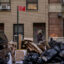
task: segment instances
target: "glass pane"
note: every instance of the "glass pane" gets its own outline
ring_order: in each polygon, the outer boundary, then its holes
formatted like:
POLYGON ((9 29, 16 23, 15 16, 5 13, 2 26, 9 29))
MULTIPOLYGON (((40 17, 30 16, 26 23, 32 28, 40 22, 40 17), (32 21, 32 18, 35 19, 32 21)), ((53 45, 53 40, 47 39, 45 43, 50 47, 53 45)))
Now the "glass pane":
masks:
POLYGON ((14 29, 15 34, 17 31, 17 26, 15 24, 14 29))
POLYGON ((37 9, 37 4, 28 4, 28 9, 37 9))
MULTIPOLYGON (((21 34, 22 36, 22 40, 24 37, 24 25, 20 24, 18 26, 19 30, 18 28, 19 32, 18 34, 21 34)), ((13 34, 14 37, 13 38, 16 43, 17 40, 17 25, 15 23, 14 28, 14 36, 13 34)))
MULTIPOLYGON (((18 30, 19 33, 23 33, 23 25, 20 25, 18 26, 19 30, 18 28, 19 32, 18 30)), ((17 25, 15 25, 15 29, 14 32, 17 33, 17 29, 17 25)))
POLYGON ((23 32, 23 26, 19 26, 19 32, 23 32))

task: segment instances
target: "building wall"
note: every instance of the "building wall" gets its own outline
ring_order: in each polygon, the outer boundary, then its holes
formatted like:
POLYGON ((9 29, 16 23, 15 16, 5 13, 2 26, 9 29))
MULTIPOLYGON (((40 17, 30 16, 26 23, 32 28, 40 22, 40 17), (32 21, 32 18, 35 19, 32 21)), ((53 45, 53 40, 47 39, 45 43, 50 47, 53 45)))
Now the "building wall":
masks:
POLYGON ((53 35, 51 34, 56 34, 57 37, 62 37, 63 35, 63 23, 61 18, 58 18, 58 13, 56 12, 57 13, 53 12, 55 13, 49 13, 49 36, 53 35))
POLYGON ((57 37, 55 36, 59 37, 63 37, 63 20, 61 16, 60 18, 58 17, 60 13, 62 17, 62 8, 61 1, 59 0, 50 0, 49 5, 49 20, 48 25, 49 23, 49 37, 54 34, 56 34, 52 37, 57 37))
POLYGON ((49 3, 60 3, 62 1, 60 0, 49 0, 49 3))
MULTIPOLYGON (((46 40, 48 37, 48 0, 38 0, 38 11, 29 11, 21 12, 23 11, 19 12, 19 22, 20 24, 24 24, 24 37, 28 37, 32 38, 33 36, 33 23, 46 23, 46 40)), ((11 11, 7 12, 3 11, 5 12, 0 12, 0 23, 4 23, 4 27, 5 25, 4 29, 5 33, 7 36, 9 41, 12 40, 13 40, 13 24, 16 24, 17 22, 17 6, 21 5, 22 6, 26 6, 26 0, 11 0, 11 11)))

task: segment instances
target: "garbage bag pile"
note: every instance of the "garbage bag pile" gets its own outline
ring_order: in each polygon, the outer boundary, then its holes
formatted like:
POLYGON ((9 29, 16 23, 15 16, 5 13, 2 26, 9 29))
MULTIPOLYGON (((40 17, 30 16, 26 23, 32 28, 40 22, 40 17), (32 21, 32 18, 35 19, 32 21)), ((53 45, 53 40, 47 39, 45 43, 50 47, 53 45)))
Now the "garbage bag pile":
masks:
POLYGON ((41 64, 54 63, 54 64, 57 63, 64 64, 64 43, 60 42, 57 42, 53 40, 52 39, 49 43, 49 44, 51 48, 43 52, 41 53, 43 54, 39 54, 35 52, 28 53, 27 56, 25 56, 23 63, 24 64, 41 64))
POLYGON ((0 64, 7 64, 6 61, 1 58, 0 59, 0 64))

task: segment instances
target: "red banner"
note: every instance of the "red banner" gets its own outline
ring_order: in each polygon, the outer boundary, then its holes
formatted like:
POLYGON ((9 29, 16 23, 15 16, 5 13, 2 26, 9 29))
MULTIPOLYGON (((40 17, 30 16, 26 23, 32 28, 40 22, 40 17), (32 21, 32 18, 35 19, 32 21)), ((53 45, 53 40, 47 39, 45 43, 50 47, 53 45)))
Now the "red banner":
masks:
POLYGON ((18 6, 18 10, 21 11, 25 11, 26 9, 26 7, 24 6, 18 6))

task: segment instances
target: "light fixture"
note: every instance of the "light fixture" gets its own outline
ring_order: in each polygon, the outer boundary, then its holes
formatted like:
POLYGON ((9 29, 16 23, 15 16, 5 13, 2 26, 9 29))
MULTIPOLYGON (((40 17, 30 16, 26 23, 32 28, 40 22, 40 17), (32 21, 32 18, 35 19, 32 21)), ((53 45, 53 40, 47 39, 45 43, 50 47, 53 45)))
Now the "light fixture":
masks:
POLYGON ((59 13, 58 16, 58 18, 62 18, 62 13, 59 13))

